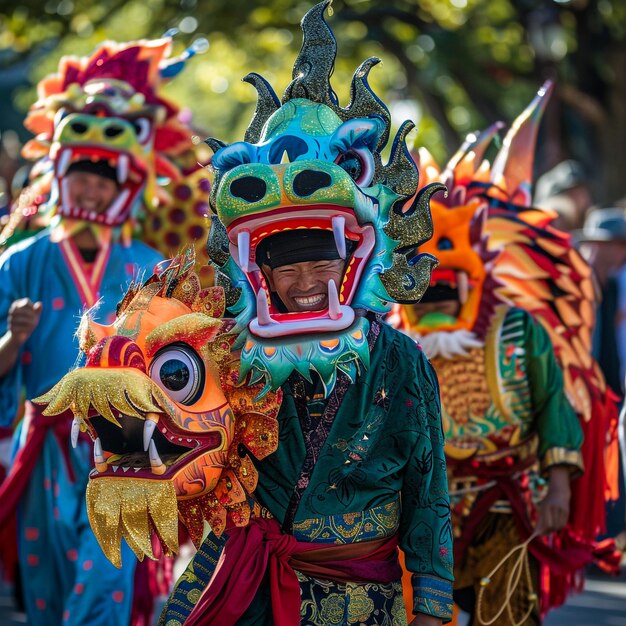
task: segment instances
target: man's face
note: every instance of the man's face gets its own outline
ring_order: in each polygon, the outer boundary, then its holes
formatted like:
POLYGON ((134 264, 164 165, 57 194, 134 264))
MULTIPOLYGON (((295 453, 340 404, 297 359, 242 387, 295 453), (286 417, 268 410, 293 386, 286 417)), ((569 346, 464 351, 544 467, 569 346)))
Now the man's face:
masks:
POLYGON ((328 282, 333 279, 339 293, 345 266, 345 260, 339 259, 337 260, 307 261, 285 265, 272 269, 264 265, 263 270, 271 290, 276 293, 289 312, 307 312, 328 309, 328 282))
POLYGON ((99 214, 103 213, 112 203, 118 193, 118 187, 116 182, 108 178, 93 173, 78 171, 74 171, 69 173, 66 177, 70 204, 74 207, 79 207, 85 210, 99 214))

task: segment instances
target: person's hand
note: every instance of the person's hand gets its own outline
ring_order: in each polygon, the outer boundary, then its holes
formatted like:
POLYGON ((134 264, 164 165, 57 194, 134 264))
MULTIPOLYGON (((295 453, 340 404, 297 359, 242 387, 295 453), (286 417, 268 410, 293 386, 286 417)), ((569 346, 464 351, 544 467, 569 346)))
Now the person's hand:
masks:
POLYGON ((37 302, 33 303, 29 298, 24 298, 13 301, 9 309, 8 316, 8 330, 20 345, 27 341, 38 324, 42 309, 42 302, 37 302))
POLYGON ((570 510, 570 500, 571 494, 569 482, 569 468, 561 466, 557 466, 550 469, 549 487, 547 495, 543 501, 539 504, 539 514, 537 528, 541 534, 546 534, 563 529, 568 522, 570 510))

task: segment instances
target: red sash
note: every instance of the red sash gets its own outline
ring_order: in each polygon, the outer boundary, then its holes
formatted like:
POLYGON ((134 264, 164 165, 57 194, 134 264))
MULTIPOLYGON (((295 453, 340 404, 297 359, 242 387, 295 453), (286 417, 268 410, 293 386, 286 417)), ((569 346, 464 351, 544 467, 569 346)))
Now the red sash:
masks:
POLYGON ((291 535, 282 533, 277 520, 255 518, 245 527, 228 530, 228 538, 214 574, 198 603, 185 622, 185 626, 233 626, 250 605, 266 573, 269 575, 274 626, 293 626, 300 623, 300 588, 295 569, 307 575, 335 581, 359 581, 389 583, 401 578, 402 572, 398 562, 397 536, 376 540, 340 545, 299 542, 291 535))

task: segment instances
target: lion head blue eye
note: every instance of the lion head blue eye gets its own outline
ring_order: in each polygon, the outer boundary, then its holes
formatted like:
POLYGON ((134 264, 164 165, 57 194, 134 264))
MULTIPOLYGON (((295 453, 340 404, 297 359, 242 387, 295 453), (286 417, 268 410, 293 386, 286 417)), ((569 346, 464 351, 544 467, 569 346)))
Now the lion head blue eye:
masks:
POLYGON ((446 251, 450 250, 454 248, 453 242, 449 239, 445 237, 442 237, 438 240, 437 245, 437 249, 442 251, 446 251))
POLYGON ((345 170, 352 179, 356 181, 360 179, 363 169, 363 165, 359 156, 351 152, 349 152, 340 156, 336 163, 345 170))
POLYGON ((192 405, 201 397, 204 387, 205 374, 203 362, 199 355, 189 346, 179 343, 175 343, 160 349, 150 364, 149 373, 153 381, 166 392, 169 397, 183 405, 192 405))

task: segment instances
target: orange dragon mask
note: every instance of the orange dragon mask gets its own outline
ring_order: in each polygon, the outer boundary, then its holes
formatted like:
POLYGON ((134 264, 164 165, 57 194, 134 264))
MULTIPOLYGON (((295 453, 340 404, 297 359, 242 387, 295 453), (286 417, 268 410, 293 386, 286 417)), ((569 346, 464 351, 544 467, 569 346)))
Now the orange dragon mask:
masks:
MULTIPOLYGON (((483 340, 497 304, 513 302, 506 285, 514 283, 519 286, 520 276, 532 277, 538 254, 525 255, 531 229, 542 230, 555 215, 531 208, 532 169, 538 126, 552 88, 548 82, 512 125, 492 164, 484 157, 504 124, 496 123, 481 133, 472 133, 443 169, 439 168, 427 150, 421 148, 417 160, 420 171, 420 185, 442 180, 450 194, 430 201, 435 235, 420 247, 420 252, 430 253, 438 259, 439 265, 432 274, 431 287, 421 302, 449 300, 459 301, 458 313, 453 316, 438 312, 422 315, 410 306, 395 310, 402 318, 402 324, 421 335, 437 332, 470 331, 483 340), (516 248, 513 253, 507 253, 503 243, 516 248)), ((554 241, 563 249, 571 247, 553 228, 539 243, 554 241)))
POLYGON ((201 541, 205 519, 218 536, 228 524, 246 525, 252 510, 250 495, 256 486, 257 474, 247 452, 260 459, 276 450, 279 394, 270 393, 259 402, 251 403, 261 388, 236 386, 239 364, 230 352, 231 341, 221 317, 225 308, 222 288, 201 289, 199 278, 193 271, 195 256, 189 252, 163 264, 145 284, 132 286, 118 306, 116 322, 108 326, 97 324, 86 313, 79 328, 81 350, 86 354, 86 366, 72 371, 38 401, 47 404, 45 414, 54 415, 70 409, 75 416, 71 435, 74 445, 81 431, 88 433, 94 443, 94 464, 86 494, 90 523, 107 557, 116 565, 121 565, 120 542, 123 536, 139 559, 153 556, 151 537, 154 530, 167 553, 178 550, 178 518, 186 525, 196 545, 201 541))

